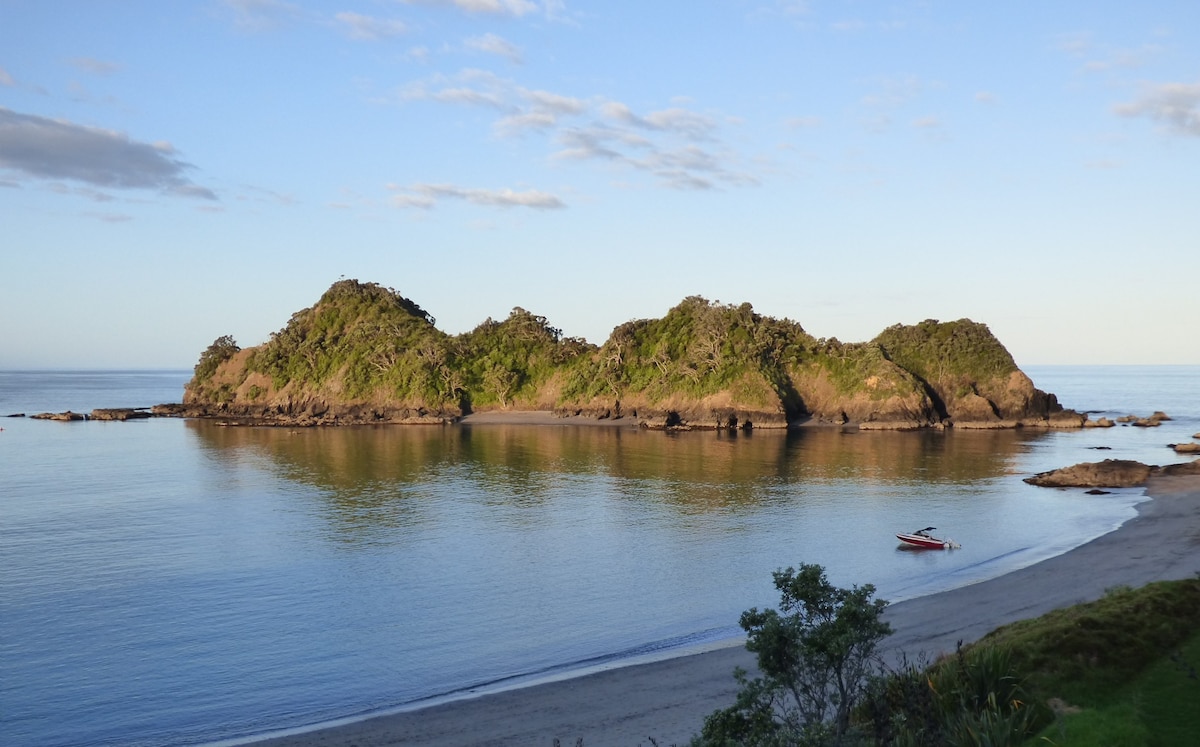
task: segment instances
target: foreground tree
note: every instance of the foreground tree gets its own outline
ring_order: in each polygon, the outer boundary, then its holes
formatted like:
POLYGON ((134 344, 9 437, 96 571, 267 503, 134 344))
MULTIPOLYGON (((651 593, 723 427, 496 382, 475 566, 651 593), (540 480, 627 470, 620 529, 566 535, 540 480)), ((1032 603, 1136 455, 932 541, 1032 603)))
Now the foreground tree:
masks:
POLYGON ((756 654, 760 677, 752 679, 741 668, 734 673, 741 687, 734 706, 714 712, 707 718, 697 745, 814 745, 841 744, 849 729, 851 713, 876 668, 876 650, 879 642, 893 631, 881 616, 888 602, 872 599, 876 589, 871 584, 844 589, 829 584, 821 565, 803 564, 799 567, 773 572, 774 584, 781 595, 779 611, 751 609, 741 615, 740 624, 747 634, 747 649, 756 654))

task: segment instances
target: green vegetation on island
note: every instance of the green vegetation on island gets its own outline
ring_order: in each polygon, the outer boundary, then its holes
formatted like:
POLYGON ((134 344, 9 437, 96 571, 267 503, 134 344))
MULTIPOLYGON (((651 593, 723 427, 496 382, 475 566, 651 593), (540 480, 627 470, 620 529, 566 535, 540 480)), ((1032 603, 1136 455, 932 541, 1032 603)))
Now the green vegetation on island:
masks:
POLYGON ((554 410, 557 414, 629 419, 660 427, 782 427, 807 420, 903 428, 969 422, 991 426, 1052 424, 1062 413, 1054 397, 1034 388, 986 326, 967 320, 892 326, 873 341, 856 344, 812 337, 796 322, 758 315, 749 304, 719 304, 691 295, 658 319, 635 320, 619 325, 601 346, 564 335, 543 317, 517 307, 504 321, 487 320, 471 331, 454 337, 436 329, 434 317, 391 288, 342 279, 329 288, 314 306, 299 311, 265 344, 241 350, 230 336, 220 337, 202 354, 184 395, 188 414, 293 423, 446 422, 470 413, 494 410, 554 410))

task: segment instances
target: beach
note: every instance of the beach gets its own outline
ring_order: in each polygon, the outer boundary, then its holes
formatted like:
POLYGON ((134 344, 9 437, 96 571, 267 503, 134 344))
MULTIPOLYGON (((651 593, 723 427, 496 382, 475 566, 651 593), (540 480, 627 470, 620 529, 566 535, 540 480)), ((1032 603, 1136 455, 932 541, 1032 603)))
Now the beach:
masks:
MULTIPOLYGON (((708 713, 731 704, 737 687, 732 674, 735 667, 753 668, 753 660, 738 640, 712 650, 653 662, 613 668, 572 678, 459 699, 409 711, 376 716, 252 742, 263 747, 373 747, 377 745, 522 745, 583 744, 587 747, 685 744, 699 731, 708 713)), ((1200 572, 1200 476, 1153 477, 1136 515, 1118 529, 1066 553, 994 579, 890 605, 885 614, 895 631, 883 644, 884 655, 893 660, 901 654, 929 659, 954 650, 958 642, 972 642, 1004 624, 1102 597, 1111 588, 1191 577, 1200 572)))

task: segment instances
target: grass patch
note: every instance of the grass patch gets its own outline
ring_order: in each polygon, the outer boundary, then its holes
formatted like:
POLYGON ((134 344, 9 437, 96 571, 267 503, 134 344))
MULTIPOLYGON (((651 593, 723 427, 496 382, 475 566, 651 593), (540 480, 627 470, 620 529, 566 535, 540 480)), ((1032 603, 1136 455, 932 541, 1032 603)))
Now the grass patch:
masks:
POLYGON ((1143 722, 1133 704, 1125 703, 1102 709, 1090 709, 1062 716, 1056 723, 1043 731, 1032 744, 1049 744, 1058 747, 1095 747, 1102 745, 1109 747, 1147 747, 1152 744, 1150 731, 1143 722))
POLYGON ((1200 743, 1200 578, 1149 584, 1136 590, 1124 587, 1111 590, 1104 598, 1005 626, 928 667, 907 667, 876 683, 865 707, 859 711, 859 725, 874 737, 870 743, 892 745, 1011 745, 1191 747, 1200 743))
POLYGON ((1029 744, 1141 746, 1195 745, 1200 734, 1200 598, 1200 579, 1153 583, 1139 589, 1119 588, 1094 602, 1057 611, 1001 628, 981 640, 976 646, 1003 645, 1013 652, 1013 666, 1026 674, 1026 684, 1031 694, 1046 702, 1055 697, 1071 707, 1029 744))
POLYGON ((1039 736, 1041 743, 1051 743, 1060 747, 1090 747, 1094 745, 1110 745, 1122 747, 1192 747, 1200 738, 1200 678, 1196 675, 1200 662, 1200 632, 1192 636, 1179 650, 1157 660, 1132 681, 1105 699, 1107 705, 1081 709, 1077 712, 1066 714, 1039 736))
POLYGON ((1200 739, 1200 633, 1194 635, 1179 651, 1156 663, 1137 680, 1130 697, 1137 702, 1154 738, 1153 744, 1168 745, 1195 745, 1200 739))
POLYGON ((1012 651, 1014 669, 1027 673, 1030 690, 1073 703, 1103 705, 1118 697, 1123 687, 1152 664, 1174 652, 1200 630, 1200 578, 1180 581, 1151 583, 1139 589, 1117 589, 1097 601, 1051 612, 1041 618, 1017 622, 992 632, 974 645, 979 646, 1001 646, 1012 651))

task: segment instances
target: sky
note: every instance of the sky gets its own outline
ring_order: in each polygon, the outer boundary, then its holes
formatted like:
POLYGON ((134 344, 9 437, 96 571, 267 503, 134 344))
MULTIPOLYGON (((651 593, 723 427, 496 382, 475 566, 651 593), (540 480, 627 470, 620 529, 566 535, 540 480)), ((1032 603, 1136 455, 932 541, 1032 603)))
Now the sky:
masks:
POLYGON ((642 0, 80 0, 0 0, 0 368, 189 368, 213 339, 230 333, 243 347, 260 344, 342 277, 379 283, 418 303, 451 335, 524 307, 569 335, 601 344, 617 324, 661 316, 688 296, 754 307, 760 314, 797 321, 814 336, 866 342, 891 324, 967 318, 987 324, 1020 364, 1200 364, 1200 3, 1180 0, 969 3, 932 0, 642 0))

